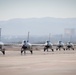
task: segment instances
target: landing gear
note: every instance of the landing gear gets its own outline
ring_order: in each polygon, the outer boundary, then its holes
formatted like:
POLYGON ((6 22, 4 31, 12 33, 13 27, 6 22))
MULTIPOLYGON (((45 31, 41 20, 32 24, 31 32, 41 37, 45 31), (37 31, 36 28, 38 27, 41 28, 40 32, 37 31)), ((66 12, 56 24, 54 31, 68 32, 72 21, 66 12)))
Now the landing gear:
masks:
POLYGON ((57 46, 56 50, 59 50, 57 49, 61 50, 61 47, 65 52, 65 48, 61 45, 57 46))
POLYGON ((3 55, 5 55, 5 51, 2 51, 3 55))
POLYGON ((53 53, 54 49, 51 48, 53 47, 47 46, 44 47, 44 52, 47 50, 48 53, 48 49, 51 49, 53 53))
POLYGON ((67 46, 66 49, 66 50, 70 50, 70 49, 74 50, 75 49, 71 46, 67 46))
POLYGON ((5 49, 0 49, 0 50, 3 54, 4 56, 5 54, 5 49))
POLYGON ((33 51, 29 49, 26 48, 26 49, 21 48, 21 56, 24 51, 24 56, 26 54, 26 50, 30 51, 32 55, 33 53, 33 51))

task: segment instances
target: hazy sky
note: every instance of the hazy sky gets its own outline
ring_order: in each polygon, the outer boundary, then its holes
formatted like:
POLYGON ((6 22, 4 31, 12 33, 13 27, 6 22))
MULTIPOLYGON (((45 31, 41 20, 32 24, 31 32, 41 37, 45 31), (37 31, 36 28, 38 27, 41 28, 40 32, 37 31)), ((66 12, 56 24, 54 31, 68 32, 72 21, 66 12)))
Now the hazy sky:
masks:
POLYGON ((64 18, 76 18, 76 0, 0 0, 0 20, 6 20, 14 18, 36 18, 45 17, 49 17, 64 18))

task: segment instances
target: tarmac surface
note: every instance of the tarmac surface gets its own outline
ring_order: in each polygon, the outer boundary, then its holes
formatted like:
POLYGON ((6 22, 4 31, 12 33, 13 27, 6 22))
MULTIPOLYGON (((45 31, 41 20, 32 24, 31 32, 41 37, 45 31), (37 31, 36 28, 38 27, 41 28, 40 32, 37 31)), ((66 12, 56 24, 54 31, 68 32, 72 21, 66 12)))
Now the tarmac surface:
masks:
POLYGON ((71 50, 63 51, 64 50, 59 51, 55 51, 53 52, 49 50, 49 52, 45 51, 47 52, 43 52, 43 50, 33 51, 35 52, 31 55, 32 54, 28 51, 27 51, 25 56, 24 54, 22 55, 20 54, 20 50, 18 51, 12 51, 14 50, 8 51, 7 49, 6 54, 7 55, 2 55, 1 51, 0 54, 0 75, 76 75, 76 48, 75 50, 71 50))

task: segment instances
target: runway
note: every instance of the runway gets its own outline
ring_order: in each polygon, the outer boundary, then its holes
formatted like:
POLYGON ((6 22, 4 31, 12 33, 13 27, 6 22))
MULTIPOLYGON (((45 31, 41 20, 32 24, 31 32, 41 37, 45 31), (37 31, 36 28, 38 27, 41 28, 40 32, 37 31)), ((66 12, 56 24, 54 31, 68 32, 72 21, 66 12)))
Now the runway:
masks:
POLYGON ((26 55, 22 55, 21 56, 20 51, 12 51, 14 50, 10 51, 6 51, 6 55, 2 55, 1 51, 0 54, 0 75, 76 75, 76 48, 73 52, 73 50, 62 51, 64 50, 58 51, 51 52, 53 51, 46 52, 48 51, 44 52, 42 51, 44 50, 34 51, 35 52, 31 55, 29 51, 27 51, 26 55))

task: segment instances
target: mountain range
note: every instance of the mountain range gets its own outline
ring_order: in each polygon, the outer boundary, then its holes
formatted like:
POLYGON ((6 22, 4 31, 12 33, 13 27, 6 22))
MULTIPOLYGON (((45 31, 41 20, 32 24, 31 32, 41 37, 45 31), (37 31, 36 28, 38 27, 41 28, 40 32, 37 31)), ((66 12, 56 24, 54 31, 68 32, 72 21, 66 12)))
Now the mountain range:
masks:
MULTIPOLYGON (((20 41, 25 38, 26 40, 28 31, 30 32, 30 36, 33 43, 34 40, 34 42, 43 40, 41 41, 43 41, 47 39, 49 35, 49 33, 52 35, 59 35, 61 36, 61 34, 64 34, 64 29, 68 28, 71 29, 76 29, 76 18, 55 18, 49 17, 45 17, 43 18, 29 18, 25 19, 19 18, 12 19, 5 21, 0 21, 0 28, 2 28, 2 36, 4 36, 3 41, 5 40, 6 41, 12 41, 10 40, 14 41, 18 41, 16 42, 20 41), (22 36, 24 37, 19 37, 22 36), (12 37, 9 37, 10 36, 12 37)), ((57 38, 59 39, 62 37, 59 38, 59 36, 58 37, 56 36, 56 38, 54 36, 55 40, 57 38)), ((52 40, 54 41, 53 37, 52 40)))
POLYGON ((5 21, 0 21, 0 26, 2 29, 2 35, 27 35, 28 30, 29 31, 31 35, 37 35, 35 36, 39 35, 37 36, 48 35, 49 33, 54 34, 63 34, 64 33, 64 29, 67 28, 72 28, 76 29, 76 18, 57 18, 45 17, 43 18, 30 18, 24 19, 18 18, 12 19, 5 21))

